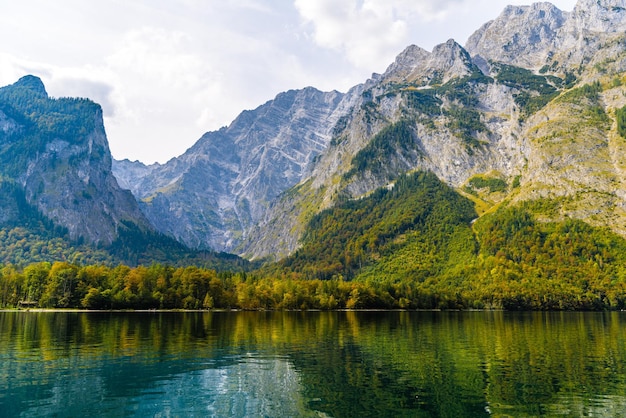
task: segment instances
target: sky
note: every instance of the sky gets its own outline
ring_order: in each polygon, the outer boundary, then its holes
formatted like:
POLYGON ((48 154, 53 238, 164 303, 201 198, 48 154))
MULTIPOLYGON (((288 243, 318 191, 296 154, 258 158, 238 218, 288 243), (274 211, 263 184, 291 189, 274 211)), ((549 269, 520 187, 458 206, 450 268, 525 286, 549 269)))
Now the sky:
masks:
MULTIPOLYGON (((10 85, 28 73, 40 77, 51 97, 85 97, 101 104, 109 143, 114 158, 163 163, 183 153, 205 133, 230 124, 241 111, 257 107, 284 91, 312 86, 324 91, 343 91, 365 81, 374 73, 382 73, 406 46, 413 44, 429 50, 451 38, 464 45, 468 37, 484 23, 497 17, 507 4, 531 4, 513 0, 97 0, 0 0, 0 86, 10 85)), ((553 4, 565 11, 572 11, 577 0, 553 0, 553 4)))

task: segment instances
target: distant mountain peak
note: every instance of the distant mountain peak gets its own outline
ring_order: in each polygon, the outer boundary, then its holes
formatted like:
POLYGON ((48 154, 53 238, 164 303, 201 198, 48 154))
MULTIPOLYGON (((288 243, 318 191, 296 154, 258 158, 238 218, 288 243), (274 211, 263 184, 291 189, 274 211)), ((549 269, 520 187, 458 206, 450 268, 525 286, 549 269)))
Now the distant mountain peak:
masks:
POLYGON ((450 39, 446 42, 435 46, 433 50, 431 60, 434 62, 430 65, 441 65, 441 68, 448 71, 455 69, 459 72, 460 75, 470 69, 472 65, 470 56, 464 48, 453 39, 450 39))
POLYGON ((444 83, 453 78, 465 76, 473 72, 473 66, 471 58, 465 49, 454 40, 451 39, 434 47, 432 53, 414 45, 407 47, 387 69, 382 78, 387 81, 409 81, 424 85, 444 83))
POLYGON ((572 12, 565 12, 548 2, 536 3, 529 6, 508 6, 496 19, 486 23, 469 38, 465 47, 476 60, 496 61, 537 70, 558 60, 560 66, 579 65, 593 55, 588 41, 593 41, 593 48, 597 50, 603 48, 599 38, 607 39, 626 30, 626 0, 579 0, 572 12))
POLYGON ((384 75, 385 78, 393 76, 402 77, 416 70, 416 68, 429 58, 430 54, 429 52, 418 46, 414 45, 410 45, 396 57, 395 61, 388 67, 384 75))
POLYGON ((607 32, 612 33, 622 31, 626 29, 626 0, 579 0, 573 11, 573 16, 577 28, 595 32, 607 32))
POLYGON ((12 85, 15 87, 19 87, 28 89, 40 96, 44 97, 48 97, 48 95, 42 80, 38 77, 31 75, 26 75, 21 78, 15 83, 12 85))
POLYGON ((534 3, 530 6, 507 6, 504 10, 496 19, 486 23, 469 38, 466 44, 466 48, 472 56, 477 56, 487 60, 493 60, 525 66, 532 66, 537 62, 545 62, 546 55, 551 49, 559 31, 564 25, 569 15, 550 3, 534 3))

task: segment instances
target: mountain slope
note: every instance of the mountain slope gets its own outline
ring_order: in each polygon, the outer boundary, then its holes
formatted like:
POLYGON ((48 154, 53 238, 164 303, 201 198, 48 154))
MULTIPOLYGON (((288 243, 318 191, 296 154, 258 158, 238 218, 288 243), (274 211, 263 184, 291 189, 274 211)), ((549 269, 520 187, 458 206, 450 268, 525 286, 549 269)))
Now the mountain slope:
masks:
POLYGON ((192 246, 226 249, 254 258, 271 257, 280 259, 300 247, 308 222, 321 211, 352 199, 358 199, 412 171, 429 171, 449 185, 463 191, 476 202, 480 214, 500 206, 527 204, 539 219, 558 221, 576 217, 597 226, 609 226, 622 235, 626 232, 624 189, 624 139, 619 133, 617 113, 626 105, 624 84, 626 75, 626 0, 579 0, 573 12, 564 12, 549 3, 507 7, 498 18, 482 26, 468 40, 464 48, 452 39, 429 52, 413 45, 405 49, 382 75, 376 75, 346 94, 317 92, 313 89, 285 93, 253 111, 244 112, 230 127, 206 134, 188 152, 162 166, 144 166, 127 162, 116 163, 115 173, 141 201, 142 209, 158 228, 192 246))
POLYGON ((346 95, 336 92, 324 93, 312 88, 283 93, 255 110, 243 112, 230 126, 206 134, 192 147, 182 155, 164 164, 147 167, 127 161, 115 162, 113 167, 116 175, 137 197, 145 214, 160 231, 173 236, 192 247, 232 250, 245 239, 248 232, 264 215, 268 204, 283 191, 296 184, 303 178, 309 165, 328 145, 332 128, 350 105, 354 93, 346 95))
POLYGON ((127 190, 121 189, 111 171, 112 161, 104 128, 100 106, 86 99, 54 99, 49 97, 41 80, 33 76, 25 76, 13 85, 0 88, 0 263, 24 264, 39 261, 67 260, 78 263, 137 264, 161 262, 175 264, 191 263, 240 269, 245 263, 236 257, 194 252, 175 240, 157 232, 142 213, 133 195, 127 190))
POLYGON ((82 238, 95 244, 111 244, 118 235, 118 226, 121 221, 129 221, 144 229, 149 228, 149 223, 141 212, 132 194, 120 188, 111 172, 111 158, 102 120, 102 112, 100 106, 86 99, 49 99, 41 80, 27 75, 14 84, 0 89, 0 173, 3 179, 12 181, 23 188, 27 201, 34 204, 42 213, 58 225, 67 229, 72 239, 82 238))
POLYGON ((512 204, 533 200, 536 215, 545 220, 582 219, 597 226, 607 225, 624 234, 622 151, 624 147, 616 132, 615 112, 625 105, 623 81, 626 62, 624 35, 624 1, 593 1, 581 0, 572 13, 565 13, 546 3, 525 7, 508 7, 498 19, 485 25, 470 38, 467 50, 452 41, 438 46, 429 53, 417 47, 408 47, 382 76, 367 85, 360 100, 347 116, 328 148, 318 159, 310 177, 274 204, 265 221, 251 234, 241 251, 249 256, 286 255, 297 249, 307 220, 320 210, 345 199, 358 198, 412 170, 430 170, 450 185, 468 190, 485 210, 497 203, 512 204), (501 184, 497 193, 476 185, 482 183, 501 184))
POLYGON ((507 177, 518 175, 524 165, 527 148, 524 140, 517 135, 520 129, 520 112, 514 97, 518 90, 484 75, 472 61, 468 53, 453 40, 436 47, 428 56, 421 50, 409 47, 376 82, 367 85, 361 100, 346 117, 343 129, 336 129, 336 135, 327 151, 320 156, 307 183, 301 185, 295 193, 286 193, 274 207, 266 223, 257 228, 243 252, 253 256, 264 256, 275 252, 285 255, 297 247, 297 240, 281 240, 285 236, 301 234, 307 217, 313 215, 317 209, 332 206, 336 200, 357 198, 392 181, 403 173, 413 170, 429 170, 451 185, 460 186, 472 175, 488 172, 507 177), (426 62, 436 64, 417 66, 405 64, 421 60, 426 56, 426 62), (285 218, 284 213, 298 214, 285 218), (283 242, 282 248, 275 245, 283 242))
POLYGON ((339 278, 349 281, 388 258, 398 257, 402 259, 397 268, 397 275, 421 281, 436 274, 453 258, 457 260, 468 255, 473 255, 474 243, 471 237, 470 222, 477 217, 472 201, 461 196, 431 173, 422 172, 411 175, 401 176, 392 186, 378 189, 363 199, 345 201, 314 216, 307 227, 302 246, 293 255, 276 264, 281 268, 299 272, 308 278, 324 279, 339 278), (454 258, 450 253, 455 241, 467 241, 467 251, 460 251, 454 258), (415 252, 411 257, 399 257, 409 249, 415 252))

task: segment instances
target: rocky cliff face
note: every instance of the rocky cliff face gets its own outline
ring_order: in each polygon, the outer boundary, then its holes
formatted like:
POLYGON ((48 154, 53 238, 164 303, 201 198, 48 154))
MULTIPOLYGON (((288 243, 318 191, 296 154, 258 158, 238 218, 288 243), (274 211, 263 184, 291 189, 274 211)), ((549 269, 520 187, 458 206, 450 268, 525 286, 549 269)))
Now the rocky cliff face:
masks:
POLYGON ((229 252, 247 238, 248 231, 263 217, 268 205, 282 192, 298 183, 304 176, 309 165, 328 145, 333 127, 342 115, 350 108, 353 95, 346 95, 336 92, 324 93, 312 88, 278 94, 276 98, 252 111, 244 111, 231 125, 216 132, 208 132, 187 152, 163 165, 147 167, 125 161, 115 163, 114 170, 121 183, 131 190, 140 200, 143 211, 159 230, 173 236, 192 247, 208 247, 229 252))
POLYGON ((561 11, 550 3, 536 3, 531 6, 508 6, 498 18, 485 24, 469 38, 466 48, 476 61, 483 64, 489 61, 501 62, 535 70, 566 71, 578 70, 589 62, 595 52, 605 47, 605 41, 623 33, 626 26, 626 2, 622 0, 579 0, 573 11, 569 13, 561 11))
POLYGON ((602 34, 623 32, 626 25, 626 0, 579 0, 568 22, 567 27, 568 31, 581 34, 590 33, 597 33, 602 34))
MULTIPOLYGON (((485 25, 470 38, 467 47, 477 60, 483 62, 501 62, 530 68, 537 74, 551 74, 570 80, 568 88, 564 88, 522 124, 520 134, 528 140, 527 164, 523 167, 520 190, 512 196, 513 201, 550 201, 550 207, 542 215, 547 219, 579 218, 596 225, 610 225, 614 230, 623 234, 626 230, 624 214, 623 183, 624 179, 623 162, 618 156, 623 152, 622 141, 616 131, 615 112, 626 104, 622 82, 626 68, 626 2, 622 0, 580 0, 571 13, 560 12, 546 2, 528 7, 509 7, 498 19, 485 25), (526 37, 515 38, 515 33, 525 30, 526 37), (541 36, 531 35, 537 29, 541 29, 541 36), (508 44, 503 41, 506 37, 516 41, 508 44)), ((488 72, 494 70, 487 65, 488 72)))
POLYGON ((485 24, 468 39, 465 49, 482 64, 490 60, 506 63, 527 68, 541 67, 554 52, 554 44, 559 32, 563 27, 570 14, 560 10, 550 3, 535 3, 530 6, 508 6, 498 18, 485 24))
POLYGON ((32 76, 26 76, 14 84, 0 89, 0 179, 22 188, 29 204, 35 206, 56 224, 67 228, 72 239, 82 238, 89 242, 107 245, 114 241, 121 221, 128 221, 149 229, 149 224, 139 209, 135 199, 130 192, 121 189, 111 171, 112 161, 103 125, 101 107, 85 99, 49 99, 41 80, 32 76))
POLYGON ((408 83, 420 87, 431 85, 445 84, 452 79, 470 75, 474 70, 469 54, 458 44, 452 39, 445 43, 435 46, 431 54, 413 44, 404 50, 388 68, 379 80, 377 84, 400 83, 408 83))

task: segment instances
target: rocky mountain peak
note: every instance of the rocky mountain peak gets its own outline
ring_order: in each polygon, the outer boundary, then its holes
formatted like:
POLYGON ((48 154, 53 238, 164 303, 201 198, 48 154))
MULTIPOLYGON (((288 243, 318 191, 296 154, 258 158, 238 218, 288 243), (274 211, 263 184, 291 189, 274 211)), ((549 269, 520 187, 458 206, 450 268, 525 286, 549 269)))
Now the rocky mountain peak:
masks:
POLYGON ((465 47, 474 58, 475 62, 496 61, 536 70, 558 61, 561 66, 578 65, 589 60, 594 54, 592 50, 600 49, 603 43, 601 39, 606 40, 626 30, 626 0, 579 0, 572 12, 564 12, 547 2, 533 4, 529 6, 508 6, 498 18, 485 24, 468 39, 465 47))
POLYGON ((626 30, 626 0, 579 0, 574 9, 572 19, 575 27, 594 32, 607 32, 612 33, 626 30))
POLYGON ((451 38, 445 43, 435 46, 432 53, 414 45, 407 48, 401 53, 383 75, 382 79, 389 82, 409 81, 418 84, 424 85, 444 83, 451 79, 471 74, 473 66, 470 56, 465 49, 451 38))
POLYGON ((486 23, 469 38, 466 44, 466 48, 472 56, 490 60, 505 62, 521 66, 534 66, 538 62, 544 62, 545 58, 552 46, 559 30, 566 22, 568 13, 562 11, 550 3, 535 3, 530 6, 508 6, 496 19, 486 23))
POLYGON ((410 74, 415 72, 418 67, 428 60, 431 54, 427 51, 420 47, 415 45, 410 45, 396 57, 395 61, 388 67, 383 76, 385 79, 401 79, 405 78, 410 74))
POLYGON ((184 154, 160 166, 146 166, 128 161, 115 162, 113 168, 120 184, 129 189, 141 200, 140 204, 149 220, 162 232, 175 237, 189 246, 231 251, 245 238, 251 228, 264 217, 268 206, 279 194, 300 182, 313 160, 328 147, 332 136, 332 129, 361 94, 343 94, 336 91, 323 92, 311 87, 284 92, 255 109, 244 111, 227 127, 205 134, 184 154))
POLYGON ((471 74, 472 70, 472 61, 470 56, 466 50, 454 40, 450 39, 445 43, 435 46, 431 57, 430 64, 431 68, 436 68, 443 71, 443 83, 454 77, 460 77, 471 74))
POLYGON ((39 96, 46 97, 48 96, 44 85, 41 79, 35 76, 31 75, 27 75, 19 79, 15 84, 11 85, 16 88, 24 88, 29 90, 39 96))

